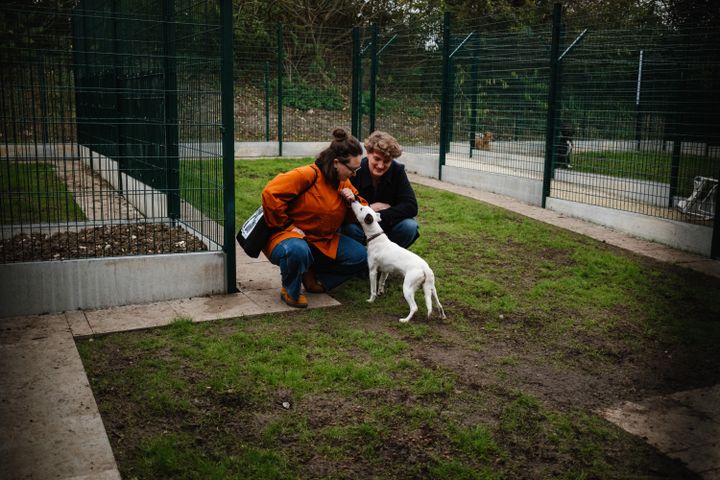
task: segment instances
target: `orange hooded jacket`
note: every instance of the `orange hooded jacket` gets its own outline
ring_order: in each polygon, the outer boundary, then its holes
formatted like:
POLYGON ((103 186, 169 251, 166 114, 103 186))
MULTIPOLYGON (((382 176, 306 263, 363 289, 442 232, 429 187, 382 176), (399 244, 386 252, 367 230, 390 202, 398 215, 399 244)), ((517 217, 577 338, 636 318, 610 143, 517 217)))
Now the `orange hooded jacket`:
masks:
MULTIPOLYGON (((357 195, 357 191, 349 180, 341 181, 336 189, 326 179, 321 169, 316 164, 296 168, 288 172, 279 174, 267 184, 262 193, 262 204, 266 223, 272 229, 280 229, 280 231, 272 234, 263 251, 268 259, 274 248, 281 242, 289 238, 303 238, 302 234, 292 231, 295 226, 305 233, 305 240, 329 258, 335 259, 339 241, 338 230, 346 220, 350 222, 357 220, 339 192, 344 188, 349 188, 357 195), (307 188, 300 196, 297 195, 307 188)), ((363 205, 367 205, 366 200, 357 197, 363 205)))

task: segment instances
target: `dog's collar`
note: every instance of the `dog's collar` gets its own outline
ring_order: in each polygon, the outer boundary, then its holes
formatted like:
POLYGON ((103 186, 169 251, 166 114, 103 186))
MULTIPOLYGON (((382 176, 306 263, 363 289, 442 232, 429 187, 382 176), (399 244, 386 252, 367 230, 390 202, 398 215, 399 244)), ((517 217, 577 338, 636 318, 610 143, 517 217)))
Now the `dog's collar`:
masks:
POLYGON ((380 236, 385 234, 385 232, 380 232, 375 234, 374 234, 367 238, 366 243, 368 243, 374 239, 380 236))

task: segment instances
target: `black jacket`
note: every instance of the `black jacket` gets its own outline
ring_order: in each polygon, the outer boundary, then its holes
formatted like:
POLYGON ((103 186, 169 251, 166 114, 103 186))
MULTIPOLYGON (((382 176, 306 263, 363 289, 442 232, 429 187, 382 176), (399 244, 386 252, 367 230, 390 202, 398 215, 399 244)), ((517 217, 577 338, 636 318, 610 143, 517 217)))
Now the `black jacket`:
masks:
POLYGON ((373 187, 372 178, 369 170, 367 158, 363 158, 361 167, 355 176, 350 179, 358 191, 360 196, 370 203, 381 202, 391 205, 391 207, 380 212, 382 221, 380 225, 386 232, 403 219, 416 217, 418 210, 417 203, 414 191, 406 174, 404 165, 399 163, 394 160, 388 170, 380 179, 377 188, 373 187))

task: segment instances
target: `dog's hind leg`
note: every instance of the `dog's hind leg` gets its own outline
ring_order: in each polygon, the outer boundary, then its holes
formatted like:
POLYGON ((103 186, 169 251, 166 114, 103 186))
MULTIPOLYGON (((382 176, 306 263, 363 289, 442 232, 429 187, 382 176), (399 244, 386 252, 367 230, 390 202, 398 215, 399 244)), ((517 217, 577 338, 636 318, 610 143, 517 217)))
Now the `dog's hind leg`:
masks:
POLYGON ((399 319, 400 322, 405 323, 409 321, 417 311, 418 307, 414 297, 415 297, 415 293, 424 280, 425 276, 421 269, 407 272, 403 283, 403 294, 410 308, 409 316, 399 319))
POLYGON ((439 300, 435 286, 433 284, 432 288, 432 292, 436 303, 441 314, 443 319, 447 318, 443 308, 439 301, 439 300))

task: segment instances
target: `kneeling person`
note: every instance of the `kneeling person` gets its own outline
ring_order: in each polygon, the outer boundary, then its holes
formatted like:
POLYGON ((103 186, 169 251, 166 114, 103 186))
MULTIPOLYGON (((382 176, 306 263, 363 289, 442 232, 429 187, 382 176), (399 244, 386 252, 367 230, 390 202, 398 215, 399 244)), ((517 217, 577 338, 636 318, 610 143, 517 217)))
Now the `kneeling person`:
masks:
MULTIPOLYGON (((415 194, 405 171, 405 167, 395 160, 402 152, 397 140, 386 132, 375 131, 364 141, 367 157, 362 160, 360 168, 351 181, 361 197, 366 200, 372 209, 381 214, 381 226, 390 240, 405 248, 413 244, 419 236, 419 225, 415 220, 418 210, 415 194)), ((344 226, 343 233, 365 244, 364 230, 356 223, 344 226)))
POLYGON ((357 192, 349 180, 360 167, 362 151, 360 142, 341 128, 333 130, 333 140, 328 148, 323 150, 312 165, 302 166, 277 176, 266 185, 262 193, 262 203, 267 226, 276 230, 270 237, 263 251, 268 259, 280 268, 282 288, 281 299, 290 306, 302 308, 308 306, 308 300, 301 292, 301 284, 308 292, 317 293, 334 288, 352 277, 367 275, 367 252, 362 244, 338 232, 343 223, 356 218, 348 207, 350 202, 356 199, 357 192))

